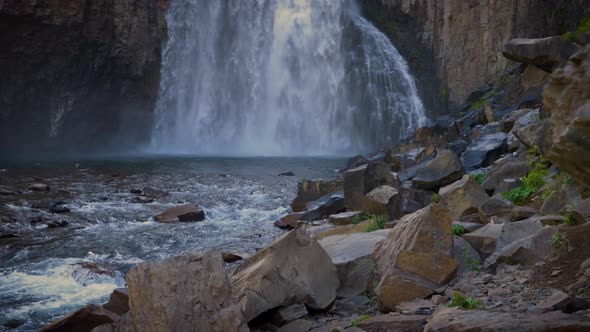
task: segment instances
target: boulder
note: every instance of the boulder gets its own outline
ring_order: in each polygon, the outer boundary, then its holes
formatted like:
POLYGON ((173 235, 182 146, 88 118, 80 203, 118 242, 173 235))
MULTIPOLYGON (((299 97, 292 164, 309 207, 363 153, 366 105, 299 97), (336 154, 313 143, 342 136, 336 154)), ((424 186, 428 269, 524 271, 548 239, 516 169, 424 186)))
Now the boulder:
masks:
POLYGON ((512 210, 510 219, 514 221, 517 221, 527 219, 532 217, 538 213, 535 209, 528 207, 519 206, 515 206, 512 210))
POLYGON ((453 277, 458 264, 453 258, 453 240, 451 232, 451 214, 442 204, 432 204, 410 215, 404 216, 388 235, 387 239, 378 245, 374 255, 376 266, 376 279, 378 283, 375 291, 379 308, 382 311, 388 312, 393 310, 397 304, 417 298, 427 297, 453 277))
POLYGON ((454 242, 453 240, 455 258, 458 263, 457 275, 461 276, 470 271, 477 270, 481 266, 482 260, 480 254, 463 238, 458 236, 454 236, 454 242))
POLYGON ((544 68, 551 68, 556 65, 566 62, 570 56, 579 50, 581 47, 559 35, 551 37, 535 39, 519 38, 510 40, 503 48, 502 52, 504 56, 510 60, 523 63, 535 65, 544 68))
POLYGON ((126 279, 129 290, 129 304, 134 326, 137 331, 221 331, 225 332, 236 331, 249 331, 239 305, 234 301, 231 288, 224 270, 222 258, 219 252, 209 251, 174 257, 162 261, 141 263, 135 266, 128 272, 126 279))
POLYGON ((28 190, 40 192, 48 192, 50 191, 50 187, 46 184, 40 183, 36 183, 29 185, 27 188, 28 190))
POLYGON ((497 195, 488 199, 479 207, 478 212, 480 219, 482 223, 487 223, 491 222, 492 217, 497 217, 509 220, 514 206, 511 202, 504 198, 499 195, 497 195))
POLYGON ((101 306, 90 304, 54 322, 40 329, 39 332, 60 332, 77 331, 84 332, 89 331, 98 326, 111 323, 116 321, 120 318, 118 315, 105 309, 101 306))
POLYGON ((478 229, 483 227, 484 225, 480 223, 475 223, 459 221, 453 221, 452 225, 457 225, 463 228, 466 234, 467 233, 468 233, 476 231, 478 229))
POLYGON ((513 132, 517 139, 528 148, 538 147, 541 151, 545 152, 549 150, 552 144, 551 139, 551 129, 550 123, 548 119, 544 119, 514 131, 513 132))
POLYGON ((552 237, 557 233, 557 229, 554 227, 547 227, 542 229, 534 234, 530 235, 511 243, 502 249, 497 259, 497 263, 518 264, 525 266, 529 266, 537 263, 539 259, 544 258, 553 254, 554 250, 551 244, 552 237))
POLYGON ((159 215, 154 216, 154 220, 158 222, 166 223, 177 222, 188 222, 201 221, 205 219, 205 214, 202 208, 195 204, 185 204, 167 209, 159 215))
POLYGON ((518 179, 527 175, 529 170, 528 163, 526 160, 520 160, 510 156, 497 161, 491 168, 481 186, 490 194, 502 193, 501 188, 499 191, 499 188, 505 179, 518 179))
POLYGON ((553 145, 547 156, 551 161, 556 163, 561 169, 567 172, 587 187, 590 187, 590 155, 587 150, 590 145, 590 92, 588 88, 590 84, 590 45, 588 45, 573 56, 564 68, 556 69, 551 76, 543 94, 544 109, 551 114, 550 120, 553 128, 553 133, 552 137, 553 145))
POLYGON ((406 315, 395 313, 391 313, 389 314, 374 316, 359 322, 359 323, 355 325, 363 331, 388 331, 411 332, 422 332, 428 316, 422 315, 406 315))
POLYGON ((364 192, 367 193, 381 186, 388 185, 396 188, 400 188, 400 182, 399 178, 397 174, 392 172, 391 168, 388 164, 381 162, 372 162, 367 165, 365 172, 364 192))
POLYGON ((344 212, 336 214, 330 215, 328 219, 329 223, 340 226, 342 225, 346 225, 353 224, 355 220, 362 218, 364 212, 360 211, 351 211, 349 212, 344 212))
POLYGON ((280 228, 286 229, 290 229, 297 228, 299 224, 299 221, 305 212, 296 212, 298 213, 294 213, 286 215, 282 217, 278 220, 274 222, 274 225, 280 228))
POLYGON ((346 209, 345 208, 344 199, 342 193, 333 193, 335 194, 330 194, 321 198, 316 201, 308 203, 306 206, 307 211, 300 216, 299 220, 311 221, 316 220, 320 220, 328 218, 330 215, 342 212, 346 209))
POLYGON ((581 200, 575 203, 573 208, 570 212, 571 216, 576 222, 580 223, 584 223, 588 221, 590 221, 590 199, 585 199, 587 200, 581 200))
POLYGON ((367 233, 357 233, 342 235, 336 235, 323 238, 319 242, 330 257, 337 269, 338 278, 340 283, 337 293, 337 297, 350 297, 360 295, 368 290, 367 286, 375 264, 372 256, 378 243, 386 238, 390 230, 386 229, 367 233))
POLYGON ((132 318, 130 313, 125 313, 127 314, 122 315, 120 319, 113 323, 109 324, 101 325, 91 330, 93 332, 137 332, 133 324, 132 318))
POLYGON ((452 214, 453 219, 458 219, 464 215, 476 212, 483 203, 490 198, 480 185, 468 175, 464 175, 462 179, 440 189, 439 194, 442 201, 447 207, 452 214))
POLYGON ((497 239, 500 237, 503 228, 503 224, 488 224, 483 227, 473 232, 461 236, 484 258, 489 256, 495 252, 497 239))
POLYGON ((329 256, 316 240, 312 239, 302 231, 294 230, 280 237, 255 255, 245 260, 232 276, 234 291, 247 321, 251 320, 266 311, 280 306, 285 306, 293 304, 304 304, 312 310, 323 310, 330 306, 336 297, 336 291, 339 285, 337 271, 329 256))
POLYGON ((298 183, 297 195, 291 204, 292 210, 294 212, 304 211, 307 203, 318 199, 331 193, 342 190, 342 180, 309 180, 305 179, 298 183))
POLYGON ((488 134, 476 139, 468 145, 461 158, 465 169, 469 171, 488 166, 501 157, 507 150, 507 133, 499 132, 500 133, 488 134))
POLYGON ((363 200, 363 211, 367 213, 374 213, 377 215, 388 215, 390 219, 396 219, 402 216, 401 196, 398 190, 393 187, 386 185, 384 185, 373 190, 366 195, 363 200))
POLYGON ((425 164, 418 167, 416 171, 416 175, 412 182, 415 187, 419 189, 436 189, 454 182, 462 177, 464 173, 463 167, 458 157, 452 152, 448 150, 440 150, 435 158, 425 164))
POLYGON ((278 308, 272 315, 272 322, 280 326, 292 321, 302 318, 308 315, 308 312, 304 304, 294 304, 287 306, 278 308))
POLYGON ((346 208, 353 211, 362 210, 363 206, 363 200, 365 193, 364 175, 368 165, 364 165, 349 170, 343 173, 342 172, 343 181, 343 185, 345 204, 346 208))
POLYGON ((128 296, 128 288, 117 288, 111 293, 108 303, 103 304, 103 308, 119 315, 123 315, 129 311, 128 296))
POLYGON ((540 312, 518 313, 487 310, 463 310, 456 308, 439 307, 430 319, 424 329, 425 332, 457 332, 461 331, 480 332, 523 331, 529 332, 538 331, 585 331, 590 329, 590 319, 584 315, 571 315, 556 311, 545 313, 540 312))

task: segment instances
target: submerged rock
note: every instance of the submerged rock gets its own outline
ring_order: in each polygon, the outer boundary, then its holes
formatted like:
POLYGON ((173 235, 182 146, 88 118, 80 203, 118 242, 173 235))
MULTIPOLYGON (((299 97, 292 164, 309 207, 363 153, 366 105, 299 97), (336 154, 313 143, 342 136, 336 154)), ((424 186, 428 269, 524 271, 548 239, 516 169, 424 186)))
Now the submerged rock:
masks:
POLYGON ((188 222, 201 221, 205 219, 205 215, 204 210, 195 204, 186 204, 166 209, 165 211, 158 215, 154 216, 154 220, 158 222, 166 223, 175 222, 188 222))
POLYGON ((148 332, 171 331, 208 331, 215 332, 248 331, 244 317, 239 306, 234 300, 229 282, 224 271, 222 257, 218 252, 208 251, 170 258, 162 261, 141 263, 135 266, 128 272, 126 279, 129 289, 129 302, 130 310, 136 331, 148 332))
POLYGON ((246 321, 249 321, 268 310, 281 306, 285 306, 293 304, 304 304, 312 310, 323 310, 330 306, 336 297, 336 291, 339 284, 335 266, 328 255, 316 240, 311 239, 303 232, 294 230, 273 241, 270 245, 253 256, 245 260, 232 276, 232 283, 235 294, 242 308, 246 321))

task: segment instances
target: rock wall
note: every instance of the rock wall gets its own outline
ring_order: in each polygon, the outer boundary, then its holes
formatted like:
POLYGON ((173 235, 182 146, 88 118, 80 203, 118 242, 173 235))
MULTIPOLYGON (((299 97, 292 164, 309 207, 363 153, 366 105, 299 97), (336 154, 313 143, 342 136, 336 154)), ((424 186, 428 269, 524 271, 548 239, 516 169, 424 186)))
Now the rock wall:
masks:
POLYGON ((408 61, 422 91, 422 95, 431 114, 442 114, 441 108, 453 107, 464 102, 470 93, 501 77, 511 62, 502 56, 502 46, 512 38, 535 38, 558 34, 575 28, 580 19, 590 7, 590 2, 582 0, 567 1, 561 0, 436 0, 382 0, 378 1, 362 0, 366 15, 393 39, 396 46, 408 61))
POLYGON ((147 137, 159 84, 160 46, 166 31, 164 15, 168 0, 66 0, 62 1, 40 0, 2 0, 0 5, 0 96, 0 151, 6 156, 33 151, 51 151, 52 147, 81 151, 85 151, 132 145, 147 137))

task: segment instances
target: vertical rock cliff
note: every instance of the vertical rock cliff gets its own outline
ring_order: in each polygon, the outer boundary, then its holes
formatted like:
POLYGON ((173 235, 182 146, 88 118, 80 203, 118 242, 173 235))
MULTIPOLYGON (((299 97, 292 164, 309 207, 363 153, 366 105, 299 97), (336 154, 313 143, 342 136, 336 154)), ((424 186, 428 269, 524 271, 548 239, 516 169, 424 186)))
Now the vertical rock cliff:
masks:
POLYGON ((161 42, 167 32, 164 14, 168 0, 67 0, 61 1, 39 0, 2 0, 0 4, 0 112, 0 151, 8 155, 30 151, 49 151, 53 146, 78 151, 99 150, 132 145, 148 134, 159 84, 161 42))
POLYGON ((574 27, 590 6, 590 2, 582 0, 567 1, 561 0, 540 1, 536 0, 442 0, 438 1, 424 0, 383 0, 377 1, 361 0, 369 17, 394 40, 396 45, 407 60, 416 77, 426 104, 436 114, 440 114, 440 107, 457 105, 463 102, 469 93, 480 88, 489 82, 499 79, 510 64, 502 55, 502 46, 511 38, 536 38, 562 33, 574 27))

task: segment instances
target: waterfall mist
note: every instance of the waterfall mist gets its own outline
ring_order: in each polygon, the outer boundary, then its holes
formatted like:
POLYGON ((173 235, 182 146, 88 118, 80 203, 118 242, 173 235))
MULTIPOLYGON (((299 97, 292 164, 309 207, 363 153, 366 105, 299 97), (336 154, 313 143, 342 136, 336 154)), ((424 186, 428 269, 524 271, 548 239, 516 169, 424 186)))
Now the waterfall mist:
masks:
POLYGON ((177 0, 172 2, 168 15, 168 41, 163 52, 162 78, 151 147, 153 152, 225 155, 315 155, 360 153, 395 144, 399 139, 427 121, 414 81, 409 72, 407 64, 387 37, 362 17, 354 1, 314 0, 177 0))

